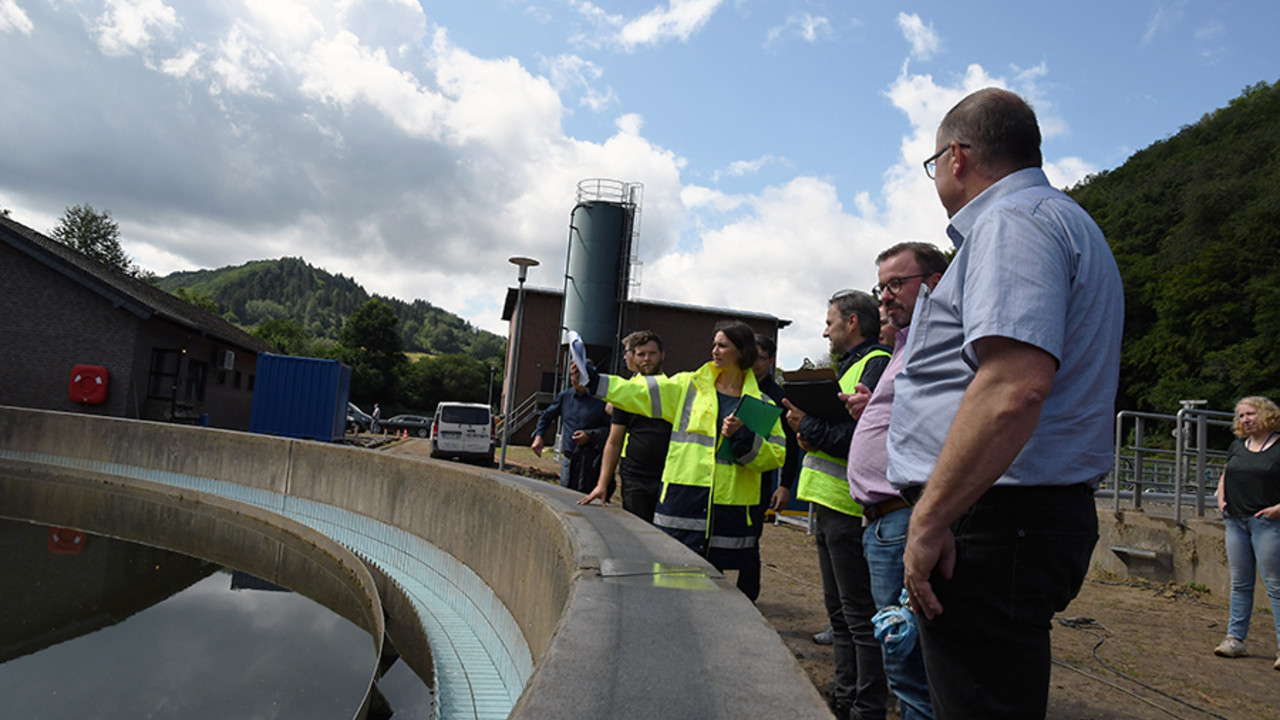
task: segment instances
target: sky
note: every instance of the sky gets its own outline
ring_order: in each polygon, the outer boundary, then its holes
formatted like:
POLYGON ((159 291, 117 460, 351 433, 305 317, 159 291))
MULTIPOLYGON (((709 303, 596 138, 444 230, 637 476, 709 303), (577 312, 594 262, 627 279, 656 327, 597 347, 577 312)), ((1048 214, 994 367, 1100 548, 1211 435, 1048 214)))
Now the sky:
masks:
POLYGON ((1041 122, 1046 172, 1055 186, 1066 188, 1197 121, 1253 84, 1280 80, 1280 4, 1273 0, 875 3, 828 0, 454 0, 0 0, 0 205, 17 221, 48 233, 68 206, 87 203, 112 214, 132 259, 159 274, 290 256, 353 278, 373 293, 432 303, 504 336, 501 301, 518 276, 511 255, 534 257, 529 286, 563 287, 570 217, 580 180, 606 178, 639 185, 638 298, 767 312, 794 322, 779 337, 779 362, 786 369, 827 354, 822 332, 827 299, 835 290, 875 285, 875 255, 900 240, 926 240, 947 248, 945 214, 920 163, 933 152, 937 122, 962 96, 989 85, 1012 89, 1031 101, 1041 122))

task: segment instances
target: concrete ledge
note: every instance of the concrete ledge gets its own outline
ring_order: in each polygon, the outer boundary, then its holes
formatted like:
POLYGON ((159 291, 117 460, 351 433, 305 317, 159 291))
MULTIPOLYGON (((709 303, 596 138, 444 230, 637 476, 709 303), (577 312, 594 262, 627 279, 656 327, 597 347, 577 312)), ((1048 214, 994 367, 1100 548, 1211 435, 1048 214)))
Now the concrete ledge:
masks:
MULTIPOLYGON (((1129 509, 1116 514, 1108 501, 1099 505, 1099 540, 1093 554, 1091 564, 1094 569, 1125 576, 1139 577, 1161 583, 1189 584, 1194 583, 1207 587, 1218 602, 1227 603, 1230 596, 1230 573, 1225 547, 1224 524, 1220 518, 1188 518, 1180 525, 1171 517, 1129 509)), ((1260 578, 1255 585, 1255 607, 1271 607, 1260 578)))
MULTIPOLYGON (((748 600, 707 563, 664 534, 621 510, 577 507, 578 495, 546 483, 451 463, 399 458, 360 449, 209 429, 5 407, 0 407, 0 449, 90 460, 216 480, 352 511, 425 539, 474 571, 510 611, 532 656, 534 667, 510 716, 521 718, 736 718, 775 715, 797 718, 829 718, 825 705, 781 641, 748 600)), ((388 627, 405 626, 404 618, 390 618, 388 627)))

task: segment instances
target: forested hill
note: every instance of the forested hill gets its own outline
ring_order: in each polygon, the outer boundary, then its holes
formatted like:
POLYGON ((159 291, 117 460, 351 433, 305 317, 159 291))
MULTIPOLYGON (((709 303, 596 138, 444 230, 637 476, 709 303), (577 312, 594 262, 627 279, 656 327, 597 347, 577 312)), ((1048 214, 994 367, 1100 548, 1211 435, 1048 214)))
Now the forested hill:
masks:
POLYGON ((1230 409, 1240 396, 1256 394, 1280 397, 1280 84, 1263 83, 1247 88, 1242 95, 1174 135, 1135 154, 1120 167, 1088 178, 1069 192, 1098 220, 1114 251, 1125 283, 1126 321, 1119 408, 1172 413, 1182 399, 1207 399, 1213 409, 1230 409))
MULTIPOLYGON (((158 280, 158 286, 169 292, 183 291, 189 296, 211 299, 229 320, 249 329, 271 319, 293 320, 312 337, 336 340, 345 320, 371 298, 370 294, 352 279, 313 267, 301 259, 287 258, 254 261, 235 267, 173 273, 158 280)), ((397 299, 377 296, 393 309, 400 320, 399 327, 404 351, 437 354, 463 353, 481 359, 502 358, 504 340, 497 335, 474 327, 458 316, 420 299, 407 303, 397 299)))

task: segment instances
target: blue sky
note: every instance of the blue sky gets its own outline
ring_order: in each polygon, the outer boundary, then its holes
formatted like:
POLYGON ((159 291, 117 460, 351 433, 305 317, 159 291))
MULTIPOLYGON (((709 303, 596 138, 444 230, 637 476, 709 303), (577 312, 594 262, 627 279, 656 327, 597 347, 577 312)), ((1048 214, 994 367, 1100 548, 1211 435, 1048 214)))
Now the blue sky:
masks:
POLYGON ((826 352, 821 333, 826 297, 839 288, 874 285, 874 255, 900 239, 944 242, 945 215, 921 166, 942 113, 971 90, 997 84, 1025 95, 1041 116, 1047 172, 1059 187, 1122 164, 1128 156, 1222 106, 1253 82, 1278 80, 1280 3, 1165 1, 851 3, 792 0, 521 1, 303 0, 0 0, 0 139, 0 203, 18 221, 47 232, 70 204, 89 203, 119 221, 127 253, 158 274, 291 255, 354 278, 374 292, 431 302, 504 334, 499 304, 516 271, 505 259, 515 253, 540 258, 531 285, 561 286, 569 217, 579 179, 604 177, 642 184, 640 297, 768 312, 795 321, 780 337, 779 356, 785 368, 826 352))

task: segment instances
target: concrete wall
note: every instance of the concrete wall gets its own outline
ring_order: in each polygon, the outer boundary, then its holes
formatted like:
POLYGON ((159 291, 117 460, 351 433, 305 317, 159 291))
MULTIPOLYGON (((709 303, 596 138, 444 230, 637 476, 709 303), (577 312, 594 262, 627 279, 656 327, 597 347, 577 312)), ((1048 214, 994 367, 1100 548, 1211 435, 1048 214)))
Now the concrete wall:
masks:
POLYGON ((719 573, 668 536, 619 509, 579 509, 576 495, 555 485, 446 462, 409 460, 361 449, 209 429, 0 407, 0 450, 90 459, 222 480, 326 503, 366 515, 423 537, 460 560, 485 580, 514 616, 534 657, 535 670, 511 716, 523 718, 654 718, 830 717, 821 699, 781 641, 748 600, 719 573))
MULTIPOLYGON (((1148 507, 1151 512, 1124 510, 1117 514, 1111 507, 1099 505, 1099 540, 1092 557, 1093 569, 1165 583, 1185 584, 1194 583, 1208 587, 1216 602, 1228 603, 1230 594, 1230 575, 1225 546, 1223 521, 1217 517, 1185 518, 1181 526, 1171 517, 1161 517, 1159 506, 1148 507), (1155 553, 1155 559, 1144 556, 1155 553)), ((1255 607, 1270 608, 1270 602, 1259 577, 1255 586, 1255 607)))

